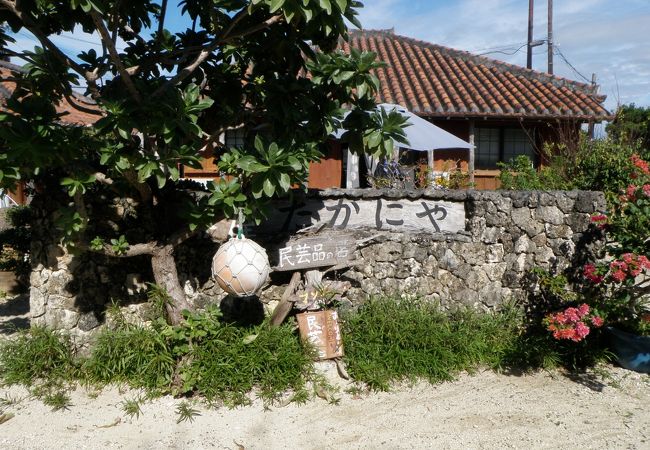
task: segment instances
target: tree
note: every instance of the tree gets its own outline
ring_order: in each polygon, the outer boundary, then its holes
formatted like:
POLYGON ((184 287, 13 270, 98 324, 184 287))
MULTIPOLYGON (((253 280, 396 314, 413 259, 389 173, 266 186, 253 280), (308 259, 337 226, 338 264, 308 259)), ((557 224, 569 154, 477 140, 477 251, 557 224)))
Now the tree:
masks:
POLYGON ((67 200, 57 222, 68 245, 78 251, 90 251, 121 258, 143 255, 150 256, 155 281, 171 298, 166 311, 172 324, 182 320, 181 310, 190 308, 179 282, 174 259, 174 249, 197 232, 222 219, 242 214, 249 220, 261 220, 271 197, 288 193, 292 186, 305 183, 309 161, 317 161, 329 134, 343 125, 348 131, 344 136, 352 149, 382 155, 392 151, 392 138, 404 141, 401 115, 372 112, 379 81, 370 72, 380 66, 373 53, 353 51, 349 56, 335 49, 347 36, 346 19, 358 26, 356 16, 361 4, 354 0, 180 0, 183 24, 168 30, 169 1, 73 0, 0 0, 0 19, 14 32, 31 33, 41 44, 32 51, 15 50, 6 34, 0 35, 2 53, 25 62, 24 72, 11 74, 17 86, 0 115, 0 144, 6 151, 0 155, 0 185, 7 188, 19 182, 32 182, 39 194, 55 201, 63 192, 67 200), (212 151, 224 176, 201 191, 181 180, 181 166, 197 167, 204 151, 212 151), (102 51, 88 50, 73 56, 52 41, 52 35, 80 30, 100 37, 102 51), (54 106, 64 100, 74 107, 97 116, 91 127, 72 127, 62 124, 54 106), (217 139, 225 129, 243 126, 247 132, 243 148, 224 148, 217 139), (111 213, 111 204, 128 204, 128 213, 106 225, 102 219, 111 213), (79 100, 76 92, 81 86, 97 105, 90 107, 79 100), (353 111, 342 121, 344 105, 353 111))
POLYGON ((620 106, 616 112, 615 119, 606 126, 606 132, 619 143, 632 146, 638 143, 646 152, 650 152, 650 107, 645 108, 636 106, 633 104, 620 106))

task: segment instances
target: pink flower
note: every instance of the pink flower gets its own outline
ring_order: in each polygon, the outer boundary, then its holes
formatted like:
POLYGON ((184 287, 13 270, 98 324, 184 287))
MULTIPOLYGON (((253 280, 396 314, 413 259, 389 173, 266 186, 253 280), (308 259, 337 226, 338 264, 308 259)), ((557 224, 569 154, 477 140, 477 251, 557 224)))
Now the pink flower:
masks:
POLYGON ((646 197, 650 197, 650 184, 644 184, 642 190, 643 188, 643 192, 646 197))
POLYGON ((650 168, 649 164, 638 156, 638 155, 635 154, 630 157, 631 162, 645 174, 648 175, 650 174, 650 168))
POLYGON ((642 255, 641 255, 639 256, 638 257, 638 262, 639 266, 643 269, 650 269, 650 261, 646 256, 642 255))
POLYGON ((591 222, 602 222, 607 221, 608 218, 607 215, 603 214, 599 214, 591 216, 591 222))
POLYGON ((590 332, 590 328, 582 322, 580 322, 576 324, 575 328, 575 332, 577 339, 576 338, 572 339, 577 342, 578 341, 584 339, 590 332))
POLYGON ((637 186, 632 184, 627 187, 626 192, 628 199, 633 200, 635 197, 636 191, 638 187, 637 186))
POLYGON ((603 276, 598 274, 596 266, 593 264, 586 264, 583 270, 583 274, 587 279, 596 284, 598 284, 602 282, 604 278, 603 276))
POLYGON ((621 270, 617 270, 617 271, 611 274, 611 277, 616 280, 616 281, 621 282, 626 278, 626 273, 621 270))
POLYGON ((570 307, 566 309, 565 314, 566 319, 571 323, 579 322, 580 320, 580 316, 578 310, 575 308, 570 307))
POLYGON ((581 317, 588 315, 590 310, 589 305, 588 305, 584 303, 578 307, 578 311, 581 317))
POLYGON ((591 316, 591 322, 594 327, 598 328, 602 326, 604 322, 604 321, 601 317, 597 316, 593 316, 592 318, 591 316))

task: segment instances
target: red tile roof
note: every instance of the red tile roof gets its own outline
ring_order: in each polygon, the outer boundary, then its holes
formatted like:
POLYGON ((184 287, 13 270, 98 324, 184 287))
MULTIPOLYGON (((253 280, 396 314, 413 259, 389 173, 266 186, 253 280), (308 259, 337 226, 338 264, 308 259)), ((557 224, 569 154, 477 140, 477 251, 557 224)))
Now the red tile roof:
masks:
MULTIPOLYGON (((90 125, 97 121, 101 116, 87 113, 74 108, 69 102, 64 99, 56 107, 58 113, 63 114, 60 119, 62 123, 73 125, 90 125)), ((15 87, 15 82, 11 81, 15 74, 24 71, 21 67, 4 61, 0 61, 0 105, 7 98, 11 96, 15 87)), ((73 101, 86 108, 93 109, 98 109, 94 101, 86 97, 77 94, 73 94, 73 101)))
POLYGON ((597 93, 598 86, 574 81, 521 67, 496 60, 398 35, 389 30, 370 31, 352 31, 349 42, 343 43, 343 50, 348 52, 350 47, 377 53, 378 59, 388 63, 386 67, 375 71, 381 83, 377 101, 399 104, 421 116, 436 117, 465 117, 520 118, 557 118, 601 121, 611 119, 612 115, 602 105, 606 97, 597 93))

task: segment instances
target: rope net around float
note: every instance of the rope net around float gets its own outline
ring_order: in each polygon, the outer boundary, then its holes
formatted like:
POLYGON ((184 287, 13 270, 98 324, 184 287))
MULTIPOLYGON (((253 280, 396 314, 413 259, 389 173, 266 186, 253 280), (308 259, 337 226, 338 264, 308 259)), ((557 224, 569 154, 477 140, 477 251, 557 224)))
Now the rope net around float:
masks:
POLYGON ((253 295, 263 286, 270 272, 270 268, 266 252, 263 248, 253 241, 244 237, 231 239, 219 248, 213 259, 212 274, 221 288, 228 293, 241 297, 253 295))

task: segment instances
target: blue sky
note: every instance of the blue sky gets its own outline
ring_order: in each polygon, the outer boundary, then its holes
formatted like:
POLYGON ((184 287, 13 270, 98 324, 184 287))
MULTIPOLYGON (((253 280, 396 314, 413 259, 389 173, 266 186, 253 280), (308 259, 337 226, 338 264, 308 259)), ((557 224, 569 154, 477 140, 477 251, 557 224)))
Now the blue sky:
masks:
MULTIPOLYGON (((606 106, 613 111, 618 104, 634 103, 638 106, 650 106, 650 0, 554 0, 553 5, 553 32, 555 44, 575 71, 558 55, 554 55, 554 74, 584 82, 583 76, 590 81, 592 73, 596 74, 601 93, 607 95, 606 106)), ((526 66, 526 48, 528 13, 528 0, 366 0, 360 14, 361 24, 367 29, 381 29, 394 28, 396 33, 434 43, 468 51, 522 66, 526 66)), ((547 0, 535 0, 534 39, 547 39, 547 0)), ((545 71, 547 63, 547 48, 545 44, 534 49, 533 69, 545 71)))
MULTIPOLYGON (((638 106, 650 106, 650 0, 554 0, 554 43, 573 69, 558 54, 554 58, 554 74, 580 81, 591 80, 591 74, 595 72, 601 93, 607 94, 606 107, 613 111, 618 104, 634 103, 638 106)), ((360 20, 365 29, 381 29, 394 28, 396 33, 434 43, 472 52, 525 67, 528 8, 528 0, 364 0, 365 7, 360 10, 360 20)), ((97 45, 93 36, 79 32, 54 39, 73 54, 97 45)), ((546 39, 547 0, 535 0, 535 39, 546 39)), ((546 44, 534 49, 533 69, 546 71, 546 44)), ((35 44, 33 37, 22 33, 16 37, 21 48, 32 48, 35 44)), ((175 10, 169 17, 178 16, 175 10)), ((175 29, 173 20, 169 25, 175 29)))

